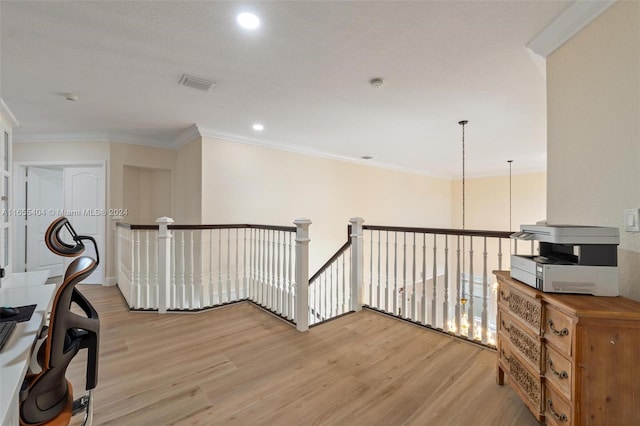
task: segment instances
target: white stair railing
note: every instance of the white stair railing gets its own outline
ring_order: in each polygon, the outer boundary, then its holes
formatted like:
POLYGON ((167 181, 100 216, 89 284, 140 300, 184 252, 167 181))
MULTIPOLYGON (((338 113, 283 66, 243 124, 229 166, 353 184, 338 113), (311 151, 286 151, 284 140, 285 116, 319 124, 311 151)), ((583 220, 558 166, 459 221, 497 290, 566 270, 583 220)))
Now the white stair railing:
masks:
MULTIPOLYGON (((309 279, 309 219, 298 219, 292 227, 257 225, 175 225, 170 218, 160 218, 157 225, 130 225, 118 223, 116 231, 117 277, 119 287, 131 308, 165 311, 191 311, 248 300, 295 324, 302 331, 343 314, 360 310, 363 306, 460 337, 490 346, 495 345, 496 287, 490 271, 509 268, 510 254, 519 248, 509 238, 510 232, 398 227, 365 225, 362 218, 350 219, 348 241, 309 279)), ((537 247, 532 243, 531 254, 536 254, 537 247)))
MULTIPOLYGON (((497 300, 495 280, 490 277, 491 270, 508 268, 509 251, 505 257, 502 248, 510 248, 509 232, 399 227, 364 225, 363 229, 364 265, 363 299, 366 306, 400 318, 490 346, 495 345, 497 300)), ((538 249, 532 243, 531 248, 532 255, 538 249)))
POLYGON ((174 225, 172 219, 164 217, 157 220, 158 225, 132 225, 121 223, 116 224, 117 283, 130 308, 141 310, 157 310, 161 313, 169 311, 190 311, 219 306, 243 300, 249 300, 293 323, 303 330, 308 327, 308 300, 306 296, 308 284, 308 229, 311 222, 306 219, 297 219, 292 227, 261 225, 174 225), (296 316, 296 311, 306 314, 296 316), (304 297, 295 297, 304 292, 304 297))

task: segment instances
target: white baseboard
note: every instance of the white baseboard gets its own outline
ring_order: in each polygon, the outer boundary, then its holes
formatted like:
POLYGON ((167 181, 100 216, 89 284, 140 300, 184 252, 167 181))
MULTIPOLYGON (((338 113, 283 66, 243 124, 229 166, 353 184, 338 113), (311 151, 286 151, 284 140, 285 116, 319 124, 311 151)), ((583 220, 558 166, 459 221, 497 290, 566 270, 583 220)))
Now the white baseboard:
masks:
POLYGON ((114 286, 117 284, 115 275, 111 277, 106 277, 105 279, 104 286, 114 286))

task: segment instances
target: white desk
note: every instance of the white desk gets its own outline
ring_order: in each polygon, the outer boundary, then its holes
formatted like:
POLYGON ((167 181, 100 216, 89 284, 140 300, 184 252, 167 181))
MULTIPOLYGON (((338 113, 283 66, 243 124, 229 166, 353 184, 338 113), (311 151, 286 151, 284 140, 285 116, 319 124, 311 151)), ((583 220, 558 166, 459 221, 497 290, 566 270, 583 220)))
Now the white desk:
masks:
POLYGON ((0 418, 2 426, 13 426, 19 424, 19 416, 18 393, 27 370, 31 356, 33 345, 43 324, 56 288, 56 285, 43 285, 44 281, 38 281, 39 275, 36 273, 30 277, 22 276, 18 278, 24 285, 18 286, 12 285, 7 288, 3 286, 0 290, 0 306, 21 306, 33 304, 37 305, 29 321, 18 323, 9 339, 0 353, 0 418))
POLYGON ((49 274, 49 270, 44 270, 41 271, 13 273, 7 277, 2 280, 1 287, 2 289, 9 288, 44 285, 48 278, 49 274))

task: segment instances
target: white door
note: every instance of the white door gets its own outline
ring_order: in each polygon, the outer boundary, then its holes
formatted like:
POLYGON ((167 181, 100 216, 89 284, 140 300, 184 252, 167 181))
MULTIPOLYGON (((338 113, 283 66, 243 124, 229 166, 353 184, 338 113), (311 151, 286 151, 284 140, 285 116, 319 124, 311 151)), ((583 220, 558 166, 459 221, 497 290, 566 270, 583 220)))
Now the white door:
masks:
MULTIPOLYGON (((104 284, 105 234, 106 208, 105 203, 105 176, 103 167, 64 167, 64 200, 66 215, 78 234, 92 237, 96 240, 100 256, 100 263, 97 269, 82 283, 91 284, 104 284)), ((95 251, 91 242, 85 241, 86 250, 83 254, 95 258, 95 251)), ((65 267, 69 264, 71 260, 66 260, 65 267)))
POLYGON ((30 214, 26 215, 26 236, 27 252, 26 267, 27 271, 49 270, 49 277, 59 276, 63 274, 63 259, 49 251, 44 242, 44 236, 48 226, 60 213, 64 207, 63 188, 63 174, 62 167, 58 170, 35 167, 28 167, 26 209, 30 214))

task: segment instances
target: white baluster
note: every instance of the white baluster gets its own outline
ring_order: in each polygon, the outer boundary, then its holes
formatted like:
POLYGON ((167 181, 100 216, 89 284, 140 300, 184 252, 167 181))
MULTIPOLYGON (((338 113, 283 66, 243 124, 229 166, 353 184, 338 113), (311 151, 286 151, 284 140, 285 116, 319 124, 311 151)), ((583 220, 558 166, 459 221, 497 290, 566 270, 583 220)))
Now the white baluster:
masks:
POLYGON ((147 308, 144 305, 143 291, 141 283, 141 259, 140 236, 140 231, 134 231, 134 243, 135 251, 136 267, 134 271, 134 278, 136 285, 136 308, 147 308))
POLYGON ((133 230, 129 229, 129 234, 130 238, 128 247, 131 261, 130 268, 130 302, 129 300, 130 307, 137 307, 137 297, 138 291, 137 286, 135 280, 135 268, 137 263, 137 259, 135 256, 135 247, 134 243, 135 235, 133 230))
POLYGON ((369 306, 373 307, 377 306, 373 303, 373 230, 369 231, 370 237, 370 255, 369 264, 370 268, 369 283, 369 306))
POLYGON ((389 232, 387 229, 386 233, 385 248, 385 259, 386 264, 385 269, 385 298, 384 311, 389 312, 389 277, 390 273, 389 266, 389 232))
POLYGON ((227 257, 226 266, 227 274, 226 287, 227 291, 226 302, 230 302, 232 300, 231 295, 231 266, 230 262, 231 250, 231 230, 229 227, 227 230, 227 257))
POLYGON ((270 272, 271 278, 270 282, 271 284, 270 293, 271 291, 269 302, 272 311, 277 312, 276 293, 277 278, 276 269, 276 259, 275 230, 271 230, 271 263, 270 272))
POLYGON ((475 339, 475 327, 474 304, 474 292, 475 282, 473 272, 473 238, 471 235, 469 238, 470 242, 469 257, 469 280, 468 278, 469 286, 469 298, 468 321, 469 321, 468 336, 469 339, 475 339))
POLYGON ((180 273, 179 298, 178 309, 184 309, 186 306, 186 244, 185 237, 186 231, 182 230, 181 232, 180 245, 179 269, 180 273))
POLYGON ((278 259, 276 263, 277 276, 278 290, 278 297, 277 295, 278 302, 277 307, 279 315, 284 315, 284 284, 283 280, 284 274, 284 246, 282 245, 282 241, 283 231, 278 231, 278 259))
POLYGON ((168 217, 162 217, 155 220, 159 227, 157 236, 158 248, 158 313, 166 313, 170 305, 171 267, 170 268, 171 250, 171 243, 172 235, 167 226, 175 221, 168 217))
POLYGON ((265 285, 266 281, 266 267, 267 263, 266 260, 267 256, 266 245, 266 230, 262 229, 260 231, 261 236, 261 240, 259 258, 261 267, 260 268, 260 281, 259 279, 260 303, 261 305, 266 306, 266 289, 265 285))
POLYGON ((421 313, 421 320, 423 324, 427 324, 427 289, 426 266, 426 233, 423 232, 423 244, 422 251, 423 255, 422 270, 422 285, 421 308, 422 306, 421 313))
MULTIPOLYGON (((381 297, 381 289, 380 280, 381 276, 380 249, 380 243, 381 245, 380 236, 380 231, 378 231, 377 250, 378 255, 377 258, 377 279, 376 306, 378 309, 382 308, 381 297)), ((373 239, 373 230, 371 233, 373 239)))
POLYGON ((406 294, 406 277, 407 273, 406 252, 406 232, 403 232, 403 255, 402 278, 402 301, 401 308, 402 306, 402 311, 400 315, 402 317, 407 317, 406 294))
POLYGON ((154 303, 154 297, 153 290, 150 284, 150 269, 149 265, 150 261, 150 231, 144 231, 144 239, 142 251, 143 257, 143 277, 144 285, 146 289, 146 306, 149 308, 155 308, 154 303))
POLYGON ((416 313, 416 277, 417 279, 416 270, 416 235, 414 231, 413 235, 412 254, 412 294, 411 307, 410 318, 415 321, 417 316, 416 313))
POLYGON ((214 259, 213 261, 214 253, 214 247, 213 243, 214 239, 213 234, 213 229, 208 229, 208 244, 209 248, 208 259, 208 264, 209 272, 208 270, 209 285, 208 283, 209 291, 209 306, 215 306, 215 294, 216 296, 214 277, 214 259))
POLYGON ((235 276, 234 280, 235 288, 235 294, 233 300, 235 301, 240 300, 239 275, 239 250, 238 243, 239 245, 238 235, 239 231, 238 228, 235 228, 235 276))
POLYGON ((195 283, 194 258, 194 231, 190 229, 188 236, 188 253, 186 257, 186 265, 188 269, 189 274, 187 280, 187 291, 188 297, 187 299, 188 309, 193 309, 195 306, 195 296, 196 292, 195 283))
POLYGON ((462 315, 460 303, 461 295, 460 293, 461 289, 461 279, 460 250, 460 234, 457 237, 457 247, 456 254, 457 252, 456 271, 456 294, 455 315, 455 319, 456 329, 455 334, 461 334, 461 315, 462 315))
POLYGON ((222 230, 223 229, 219 228, 217 233, 218 239, 217 237, 218 243, 218 260, 217 264, 218 280, 218 287, 217 291, 218 295, 218 304, 223 304, 225 300, 223 296, 223 292, 224 286, 223 288, 222 273, 222 230))
POLYGON ((248 290, 247 267, 247 228, 243 228, 243 258, 242 281, 242 298, 248 298, 248 290))
MULTIPOLYGON (((449 325, 449 274, 448 251, 449 253, 448 244, 448 235, 445 235, 444 269, 444 289, 443 312, 443 329, 448 332, 450 328, 449 325)), ((433 326, 437 326, 434 323, 433 326)))
POLYGON ((397 301, 398 297, 397 278, 397 237, 398 233, 394 231, 394 269, 393 302, 393 314, 398 316, 398 310, 397 301))
POLYGON ((250 299, 255 302, 257 302, 256 281, 256 270, 257 266, 256 255, 257 248, 256 235, 256 228, 251 228, 250 238, 251 240, 251 245, 250 249, 251 257, 250 262, 251 266, 250 283, 250 299))
POLYGON ((344 252, 342 256, 342 306, 341 313, 345 313, 347 308, 346 307, 346 278, 345 261, 346 253, 348 252, 344 252))
POLYGON ((483 239, 484 243, 483 258, 483 299, 482 322, 482 337, 481 335, 482 342, 486 344, 488 340, 488 311, 487 313, 488 305, 488 287, 487 264, 487 239, 485 236, 483 239))
POLYGON ((433 259, 432 282, 433 288, 431 312, 431 324, 434 328, 438 325, 436 323, 437 307, 437 254, 437 236, 435 233, 433 236, 433 259))
POLYGON ((170 259, 170 270, 171 268, 170 277, 171 277, 170 286, 171 291, 170 294, 170 301, 166 307, 177 308, 177 273, 176 260, 177 256, 176 247, 176 236, 175 232, 174 232, 170 241, 171 250, 170 259))

